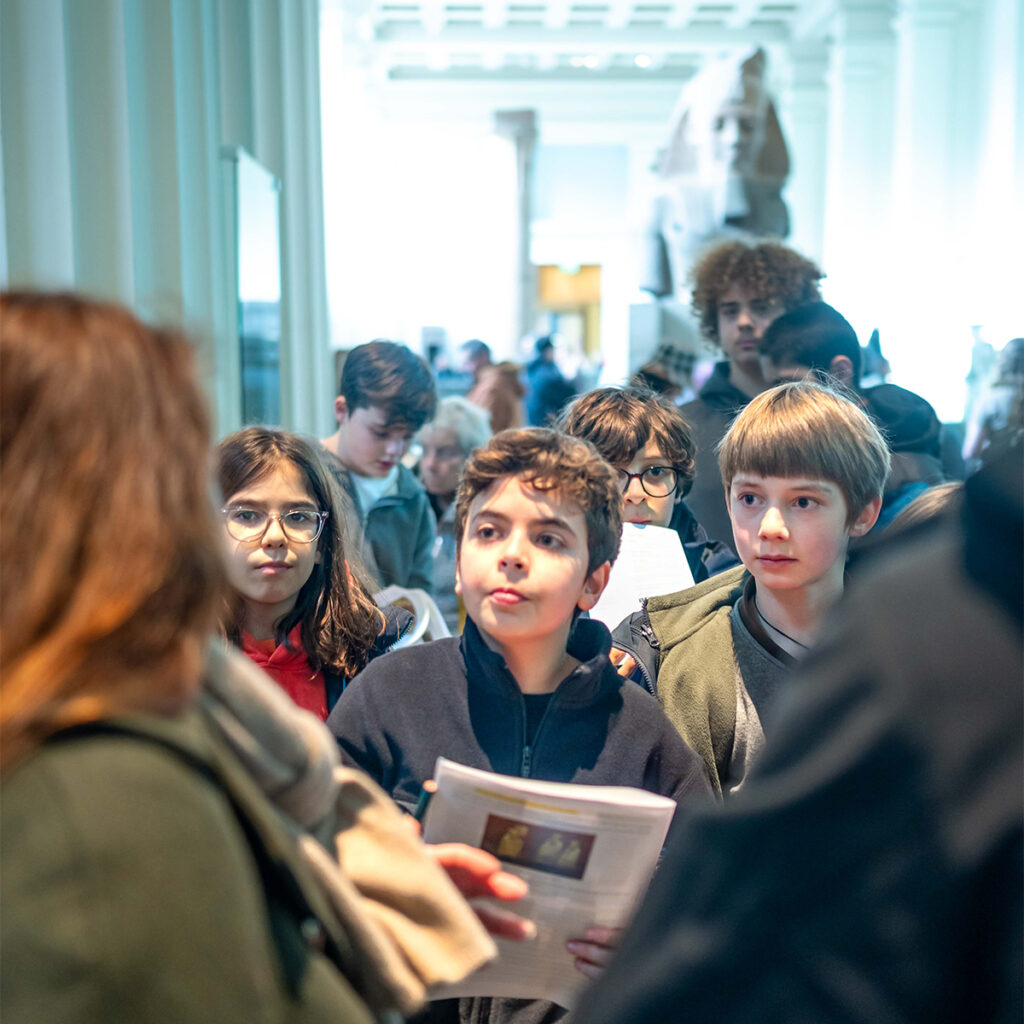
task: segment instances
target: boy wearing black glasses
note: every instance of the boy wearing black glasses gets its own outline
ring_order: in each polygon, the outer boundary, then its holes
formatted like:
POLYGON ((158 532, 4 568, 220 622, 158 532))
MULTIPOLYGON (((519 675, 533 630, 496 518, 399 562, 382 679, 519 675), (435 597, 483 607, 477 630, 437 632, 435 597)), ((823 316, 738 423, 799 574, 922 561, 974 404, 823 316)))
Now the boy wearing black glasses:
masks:
POLYGON ((695 447, 691 431, 675 407, 653 392, 633 386, 625 388, 609 387, 594 390, 578 398, 564 413, 558 427, 567 434, 589 441, 616 470, 623 499, 622 520, 627 522, 673 528, 679 534, 695 584, 740 563, 728 545, 709 538, 683 499, 693 483, 695 447))

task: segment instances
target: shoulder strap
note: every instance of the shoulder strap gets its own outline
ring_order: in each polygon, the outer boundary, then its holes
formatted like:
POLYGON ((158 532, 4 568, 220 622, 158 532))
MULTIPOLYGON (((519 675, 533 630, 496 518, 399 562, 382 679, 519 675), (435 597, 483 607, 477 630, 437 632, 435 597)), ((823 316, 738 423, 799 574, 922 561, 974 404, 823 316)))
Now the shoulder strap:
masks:
POLYGON ((342 968, 342 955, 330 938, 329 931, 319 926, 316 915, 307 900, 298 881, 286 863, 271 855, 257 830, 237 798, 212 765, 172 740, 122 722, 102 720, 71 726, 51 735, 46 741, 47 745, 76 741, 98 736, 119 736, 159 747, 202 777, 227 800, 251 851, 258 871, 267 908, 272 939, 278 954, 285 986, 292 997, 297 997, 309 957, 309 942, 314 938, 310 930, 315 928, 317 944, 323 942, 323 950, 337 967, 342 968))

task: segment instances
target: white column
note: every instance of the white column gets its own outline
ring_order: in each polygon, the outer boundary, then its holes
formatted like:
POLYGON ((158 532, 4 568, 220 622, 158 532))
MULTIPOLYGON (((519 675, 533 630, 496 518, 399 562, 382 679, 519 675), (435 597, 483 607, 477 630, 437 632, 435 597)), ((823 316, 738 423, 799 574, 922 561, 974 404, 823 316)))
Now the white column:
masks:
POLYGON ((828 86, 829 48, 824 41, 800 41, 789 48, 789 77, 782 98, 782 126, 790 154, 791 174, 784 196, 790 212, 791 230, 786 242, 810 258, 820 262, 823 256, 825 221, 825 191, 828 145, 829 90, 828 86))
POLYGON ((201 369, 216 410, 219 432, 239 426, 234 290, 228 265, 228 213, 220 151, 222 143, 243 146, 282 180, 282 256, 285 318, 283 404, 286 425, 314 433, 328 427, 330 381, 323 254, 320 153, 317 0, 4 0, 0 6, 0 141, 3 205, 0 273, 5 284, 79 289, 127 303, 146 319, 183 325, 198 341, 201 369))
POLYGON ((873 326, 875 299, 889 278, 884 258, 889 246, 888 224, 891 211, 891 179, 894 144, 896 38, 893 27, 895 0, 837 0, 830 78, 828 165, 826 178, 824 268, 827 274, 826 298, 844 312, 864 339, 873 326))
POLYGON ((883 349, 893 366, 894 380, 905 382, 938 406, 943 418, 960 420, 972 341, 967 289, 963 287, 967 274, 964 229, 968 218, 979 139, 979 52, 977 22, 971 12, 978 5, 956 0, 906 0, 898 24, 900 61, 898 89, 897 134, 893 181, 893 253, 904 301, 893 298, 887 338, 882 336, 883 349))
POLYGON ((75 266, 72 215, 70 144, 68 123, 64 4, 59 0, 5 0, 0 6, 0 123, 3 133, 3 197, 7 286, 68 287, 74 283, 75 266))
POLYGON ((533 158, 537 139, 536 116, 533 110, 497 111, 494 118, 495 132, 514 144, 517 178, 519 224, 517 246, 517 265, 518 269, 516 285, 518 318, 517 329, 517 341, 533 330, 535 323, 535 274, 531 259, 532 201, 533 158))
POLYGON ((1024 313, 1020 299, 1021 257, 1013 258, 1015 242, 1024 236, 1024 9, 1019 0, 981 0, 979 15, 978 61, 981 99, 974 118, 979 133, 971 198, 966 206, 965 255, 966 291, 970 298, 972 322, 980 324, 984 338, 1000 348, 1010 338, 1024 333, 1024 313))
POLYGON ((319 47, 319 6, 316 0, 292 0, 281 7, 282 71, 283 148, 282 157, 282 275, 283 329, 286 354, 282 370, 282 410, 292 429, 320 436, 332 429, 336 386, 330 349, 326 286, 320 98, 319 47))
POLYGON ((89 293, 131 304, 135 296, 124 37, 124 23, 121 0, 96 0, 89 4, 65 3, 67 91, 72 187, 72 209, 75 261, 75 284, 89 293))

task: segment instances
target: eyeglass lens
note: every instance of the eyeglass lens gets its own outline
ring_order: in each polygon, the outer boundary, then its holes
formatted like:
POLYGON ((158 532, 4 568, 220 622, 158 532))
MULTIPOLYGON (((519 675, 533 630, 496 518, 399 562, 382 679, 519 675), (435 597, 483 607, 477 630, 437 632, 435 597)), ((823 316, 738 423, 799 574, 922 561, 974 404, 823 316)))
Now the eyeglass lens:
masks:
POLYGON ((628 490, 632 479, 638 478, 645 493, 651 497, 665 497, 675 490, 677 479, 676 471, 670 467, 660 466, 652 466, 639 473, 633 474, 621 469, 617 471, 620 490, 625 494, 628 490))
POLYGON ((315 511, 296 509, 277 514, 268 513, 260 510, 241 508, 230 508, 225 510, 225 521, 229 534, 237 540, 252 540, 263 536, 272 520, 277 520, 287 538, 298 543, 310 543, 318 537, 322 528, 324 516, 315 511))

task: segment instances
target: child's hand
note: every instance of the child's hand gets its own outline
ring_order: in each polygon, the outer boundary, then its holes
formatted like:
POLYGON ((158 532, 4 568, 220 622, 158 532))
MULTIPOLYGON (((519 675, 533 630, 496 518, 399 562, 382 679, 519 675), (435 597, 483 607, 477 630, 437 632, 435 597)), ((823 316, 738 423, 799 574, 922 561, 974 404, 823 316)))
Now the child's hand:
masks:
POLYGON ((509 911, 472 901, 480 897, 490 897, 511 903, 520 899, 528 893, 527 882, 501 869, 501 861, 485 851, 462 843, 426 844, 425 849, 445 870, 458 890, 471 904, 479 919, 492 935, 520 941, 535 938, 536 928, 533 922, 509 911))
POLYGON ((575 968, 591 979, 599 978, 610 962, 620 939, 623 929, 598 926, 591 926, 586 929, 582 938, 570 940, 567 944, 567 949, 575 957, 574 964, 575 968))
POLYGON ((619 675, 628 678, 637 666, 637 661, 633 656, 613 646, 611 649, 609 656, 611 662, 616 669, 619 675))

